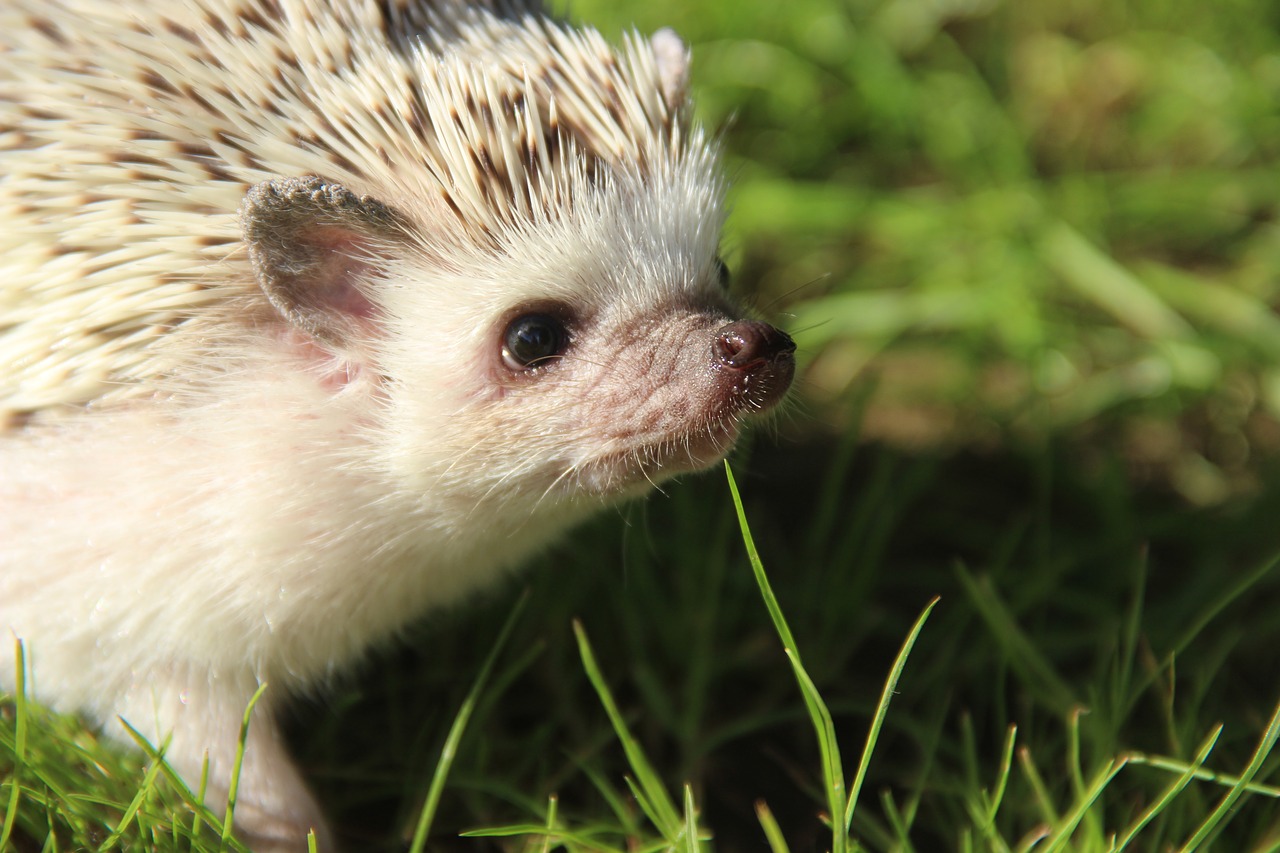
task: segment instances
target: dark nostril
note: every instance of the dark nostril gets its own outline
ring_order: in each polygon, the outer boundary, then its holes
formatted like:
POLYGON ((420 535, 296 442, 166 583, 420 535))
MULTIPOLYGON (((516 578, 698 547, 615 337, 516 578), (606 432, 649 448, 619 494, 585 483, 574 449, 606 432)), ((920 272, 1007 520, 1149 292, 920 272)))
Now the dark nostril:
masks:
POLYGON ((763 322, 748 320, 740 320, 728 324, 717 331, 712 346, 714 357, 725 366, 744 371, 753 370, 766 363, 784 358, 789 360, 796 347, 794 341, 784 332, 763 322))

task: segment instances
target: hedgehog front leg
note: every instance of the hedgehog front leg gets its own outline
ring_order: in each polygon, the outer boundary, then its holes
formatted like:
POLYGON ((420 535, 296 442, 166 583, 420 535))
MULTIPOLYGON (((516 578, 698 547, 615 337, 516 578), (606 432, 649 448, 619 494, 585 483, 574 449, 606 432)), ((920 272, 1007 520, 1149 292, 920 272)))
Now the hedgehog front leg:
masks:
MULTIPOLYGON (((208 761, 208 783, 204 801, 215 813, 222 814, 227 802, 244 713, 259 683, 249 672, 229 674, 180 668, 136 678, 117 715, 157 745, 169 739, 165 758, 194 791, 198 786, 206 756, 208 761)), ((289 756, 276 717, 276 710, 268 689, 253 709, 238 784, 234 817, 235 835, 257 853, 299 853, 307 850, 306 833, 315 830, 320 852, 336 849, 320 809, 289 756)))

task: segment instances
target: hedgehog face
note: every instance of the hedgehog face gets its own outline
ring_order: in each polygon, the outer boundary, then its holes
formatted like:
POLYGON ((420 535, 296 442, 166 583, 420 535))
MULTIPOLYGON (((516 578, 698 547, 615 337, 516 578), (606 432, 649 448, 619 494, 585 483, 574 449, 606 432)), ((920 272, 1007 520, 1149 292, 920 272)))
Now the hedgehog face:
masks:
POLYGON ((727 297, 717 246, 722 218, 721 185, 713 178, 712 153, 704 149, 653 174, 599 176, 576 187, 568 203, 545 216, 501 229, 483 241, 444 241, 442 228, 318 178, 277 179, 251 189, 241 209, 242 227, 259 284, 280 317, 337 357, 358 367, 352 375, 378 376, 376 440, 396 490, 471 503, 520 501, 552 506, 585 494, 604 498, 636 494, 675 474, 709 466, 727 454, 747 417, 768 410, 785 395, 794 371, 794 345, 785 332, 744 318, 727 297))
POLYGON ((570 498, 585 493, 604 497, 639 493, 675 473, 711 466, 730 449, 746 417, 769 410, 785 394, 794 370, 794 345, 784 333, 763 323, 743 319, 725 292, 723 265, 716 254, 721 215, 719 186, 707 184, 702 163, 657 179, 614 183, 594 195, 582 194, 574 208, 535 227, 507 233, 500 248, 453 255, 454 270, 441 280, 439 268, 395 269, 386 310, 397 326, 387 374, 401 377, 424 372, 413 361, 425 352, 444 355, 427 372, 446 381, 443 388, 402 384, 391 395, 400 437, 424 423, 442 455, 406 441, 401 458, 408 475, 443 469, 460 484, 479 484, 485 494, 570 498))
POLYGON ((549 314, 520 315, 508 325, 503 350, 504 368, 527 372, 527 386, 514 402, 521 405, 542 396, 533 406, 556 424, 561 441, 552 456, 547 474, 555 474, 554 486, 568 492, 579 490, 605 496, 645 489, 677 473, 704 468, 720 460, 732 445, 746 416, 767 410, 783 396, 792 378, 794 345, 786 334, 756 321, 732 320, 719 310, 682 306, 652 306, 645 310, 614 311, 587 324, 548 322, 549 314), (510 338, 539 350, 558 350, 524 366, 512 367, 510 338))

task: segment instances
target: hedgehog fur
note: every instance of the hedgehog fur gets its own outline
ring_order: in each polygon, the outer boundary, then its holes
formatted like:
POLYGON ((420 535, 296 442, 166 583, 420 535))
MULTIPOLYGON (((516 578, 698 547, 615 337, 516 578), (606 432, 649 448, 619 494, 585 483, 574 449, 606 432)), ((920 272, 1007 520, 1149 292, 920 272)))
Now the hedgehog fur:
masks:
MULTIPOLYGON (((323 818, 282 746, 274 715, 289 694, 311 689, 433 608, 464 598, 603 504, 644 493, 664 477, 709 465, 729 450, 745 417, 773 407, 791 382, 794 347, 784 333, 741 316, 723 290, 718 252, 724 196, 714 148, 689 118, 687 49, 670 30, 610 47, 597 33, 551 20, 534 0, 183 0, 9 0, 0 10, 0 622, 27 644, 37 697, 115 728, 118 717, 157 742, 170 737, 169 762, 192 779, 208 754, 211 802, 225 795, 243 708, 263 681, 273 686, 255 709, 241 782, 237 827, 257 850, 301 850, 309 827, 331 844, 323 818)), ((0 654, 0 687, 14 684, 13 664, 0 654)))

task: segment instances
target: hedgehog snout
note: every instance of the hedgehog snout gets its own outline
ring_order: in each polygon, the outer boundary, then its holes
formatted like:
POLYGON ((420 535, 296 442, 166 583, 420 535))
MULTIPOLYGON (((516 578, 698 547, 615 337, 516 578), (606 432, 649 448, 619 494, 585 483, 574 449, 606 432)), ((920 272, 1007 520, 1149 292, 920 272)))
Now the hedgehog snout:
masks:
POLYGON ((747 320, 739 320, 728 324, 717 331, 713 343, 713 356, 724 366, 739 370, 754 371, 768 362, 794 362, 795 343, 788 334, 763 322, 747 320))
POLYGON ((789 335, 776 327, 755 320, 738 320, 723 326, 714 333, 711 345, 712 364, 721 371, 728 382, 731 399, 741 405, 758 410, 772 405, 782 397, 789 387, 794 373, 796 344, 789 335))

